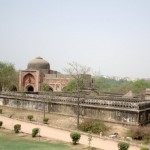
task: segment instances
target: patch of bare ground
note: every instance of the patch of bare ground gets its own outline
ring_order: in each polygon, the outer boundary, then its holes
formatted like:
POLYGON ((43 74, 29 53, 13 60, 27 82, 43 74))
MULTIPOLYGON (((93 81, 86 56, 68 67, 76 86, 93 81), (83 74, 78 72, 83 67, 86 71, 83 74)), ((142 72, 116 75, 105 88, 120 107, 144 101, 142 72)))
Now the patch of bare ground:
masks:
MULTIPOLYGON (((0 106, 0 110, 1 108, 3 111, 3 115, 8 116, 6 117, 11 117, 22 120, 26 121, 30 121, 27 118, 28 115, 34 115, 33 122, 38 122, 42 123, 43 122, 44 112, 40 111, 27 110, 25 109, 15 108, 4 106, 0 106)), ((51 126, 67 129, 74 130, 78 129, 76 127, 76 121, 77 123, 76 117, 74 117, 63 115, 52 113, 45 113, 45 117, 48 118, 49 118, 48 125, 51 126)), ((125 136, 124 132, 125 133, 129 127, 124 125, 111 123, 104 123, 111 128, 110 129, 106 134, 108 135, 116 133, 120 134, 118 135, 120 136, 125 136)), ((80 122, 85 118, 81 117, 80 122)))

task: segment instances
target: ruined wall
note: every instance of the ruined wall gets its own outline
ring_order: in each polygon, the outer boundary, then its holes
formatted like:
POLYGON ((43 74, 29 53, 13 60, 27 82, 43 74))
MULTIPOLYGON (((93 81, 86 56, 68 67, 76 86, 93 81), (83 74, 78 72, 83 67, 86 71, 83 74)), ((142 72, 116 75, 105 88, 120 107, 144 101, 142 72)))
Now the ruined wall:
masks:
MULTIPOLYGON (((81 98, 80 101, 80 117, 88 117, 94 119, 98 119, 110 122, 120 123, 131 124, 135 125, 142 124, 149 122, 150 122, 150 110, 143 104, 139 107, 139 103, 132 103, 132 105, 128 102, 123 102, 126 107, 121 107, 121 102, 119 101, 115 101, 99 99, 85 99, 81 98), (114 106, 117 104, 115 108, 114 106)), ((0 95, 0 105, 8 106, 10 107, 21 108, 31 110, 36 110, 43 111, 44 109, 44 103, 46 112, 50 112, 68 115, 72 116, 76 116, 77 112, 77 106, 76 104, 77 98, 71 97, 52 97, 48 100, 47 101, 48 97, 42 97, 35 95, 30 95, 29 97, 25 96, 15 96, 17 97, 12 96, 0 95)))

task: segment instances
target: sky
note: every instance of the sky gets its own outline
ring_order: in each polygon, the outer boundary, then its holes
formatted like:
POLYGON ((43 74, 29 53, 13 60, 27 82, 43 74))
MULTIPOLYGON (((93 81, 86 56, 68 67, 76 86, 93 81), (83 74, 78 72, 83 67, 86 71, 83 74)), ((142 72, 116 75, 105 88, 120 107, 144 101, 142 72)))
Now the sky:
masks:
POLYGON ((26 69, 28 62, 36 57, 40 56, 49 62, 51 66, 51 69, 62 72, 69 66, 66 64, 74 61, 80 64, 91 68, 91 73, 96 74, 110 76, 131 77, 146 78, 150 78, 150 0, 0 0, 0 61, 10 62, 14 64, 17 70, 22 70, 26 69))

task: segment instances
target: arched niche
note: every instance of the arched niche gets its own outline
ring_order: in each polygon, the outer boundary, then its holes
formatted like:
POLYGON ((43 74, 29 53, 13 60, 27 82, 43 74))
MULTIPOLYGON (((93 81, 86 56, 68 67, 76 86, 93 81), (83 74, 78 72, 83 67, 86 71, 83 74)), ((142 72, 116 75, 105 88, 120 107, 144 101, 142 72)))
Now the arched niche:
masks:
POLYGON ((29 73, 25 75, 23 79, 23 82, 24 86, 30 85, 32 85, 30 84, 35 85, 35 77, 30 73, 29 73))
POLYGON ((26 91, 29 92, 34 92, 34 87, 31 85, 30 85, 26 87, 26 91))

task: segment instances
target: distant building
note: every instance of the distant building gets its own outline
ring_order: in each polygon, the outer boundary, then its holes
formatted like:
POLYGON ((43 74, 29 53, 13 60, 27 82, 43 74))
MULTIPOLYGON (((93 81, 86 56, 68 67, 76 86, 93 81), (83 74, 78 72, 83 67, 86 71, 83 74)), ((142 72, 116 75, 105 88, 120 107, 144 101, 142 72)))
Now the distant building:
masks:
MULTIPOLYGON (((69 83, 69 81, 73 79, 70 75, 68 75, 62 74, 56 71, 51 69, 50 66, 49 62, 40 57, 37 57, 28 63, 27 68, 28 69, 20 71, 19 76, 19 90, 22 91, 30 91, 37 92, 41 90, 41 86, 42 84, 46 84, 49 86, 49 90, 61 92, 65 86, 69 83)), ((93 80, 91 76, 92 75, 87 74, 83 76, 84 86, 85 89, 92 89, 93 85, 93 80)))

